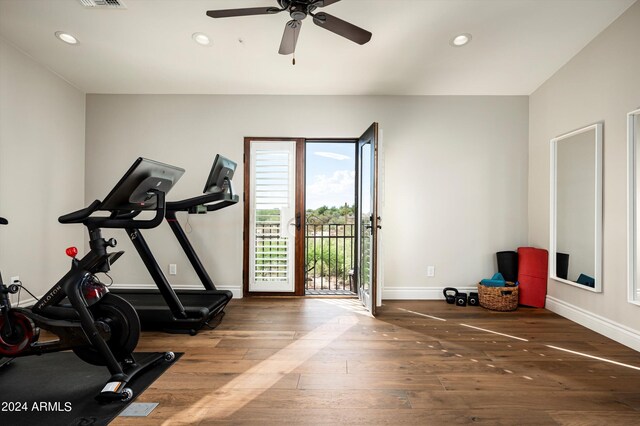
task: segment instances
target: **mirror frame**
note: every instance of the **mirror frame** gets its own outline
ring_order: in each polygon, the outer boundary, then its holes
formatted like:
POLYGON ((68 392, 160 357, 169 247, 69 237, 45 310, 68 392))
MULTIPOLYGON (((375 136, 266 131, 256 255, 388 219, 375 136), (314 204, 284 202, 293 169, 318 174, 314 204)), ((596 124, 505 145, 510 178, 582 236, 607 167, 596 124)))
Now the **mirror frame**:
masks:
POLYGON ((567 284, 586 290, 599 293, 602 292, 602 216, 603 209, 602 196, 602 187, 603 122, 599 122, 559 136, 550 140, 550 235, 549 258, 549 278, 567 284), (594 183, 596 190, 595 211, 594 248, 595 256, 594 260, 595 264, 595 287, 593 288, 571 281, 558 277, 556 273, 557 211, 556 195, 557 173, 557 145, 559 141, 581 133, 592 131, 595 130, 595 139, 594 144, 595 154, 595 174, 596 178, 594 183))
POLYGON ((628 302, 640 306, 640 299, 633 298, 636 291, 636 272, 639 265, 635 264, 637 245, 639 239, 637 233, 638 224, 635 218, 639 200, 636 199, 635 195, 637 187, 635 181, 639 166, 636 162, 635 158, 637 153, 635 143, 636 134, 640 134, 640 128, 635 128, 635 121, 637 116, 640 120, 640 109, 637 109, 627 114, 627 131, 628 135, 627 144, 627 157, 628 161, 627 165, 628 191, 628 224, 627 228, 628 250, 628 302))

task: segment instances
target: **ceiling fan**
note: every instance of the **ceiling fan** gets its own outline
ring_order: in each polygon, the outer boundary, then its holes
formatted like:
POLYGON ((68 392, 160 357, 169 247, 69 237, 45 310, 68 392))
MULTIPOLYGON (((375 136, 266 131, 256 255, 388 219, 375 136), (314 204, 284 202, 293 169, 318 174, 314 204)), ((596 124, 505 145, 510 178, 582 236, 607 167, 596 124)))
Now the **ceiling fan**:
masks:
POLYGON ((361 45, 366 43, 373 37, 370 32, 324 12, 313 13, 319 8, 323 8, 341 0, 277 0, 280 7, 261 7, 207 11, 208 16, 214 18, 222 18, 242 16, 277 14, 284 11, 288 12, 291 18, 286 24, 279 51, 283 55, 294 54, 302 22, 307 16, 311 16, 316 25, 361 45))

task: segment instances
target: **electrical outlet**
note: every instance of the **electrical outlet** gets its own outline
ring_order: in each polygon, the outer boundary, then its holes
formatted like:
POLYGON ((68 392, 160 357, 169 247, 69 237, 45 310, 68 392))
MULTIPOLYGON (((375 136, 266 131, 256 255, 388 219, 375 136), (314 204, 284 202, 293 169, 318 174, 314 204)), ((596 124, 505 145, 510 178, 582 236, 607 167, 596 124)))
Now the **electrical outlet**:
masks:
POLYGON ((11 283, 15 283, 20 282, 20 277, 18 276, 12 276, 10 280, 11 283))
POLYGON ((427 269, 427 276, 430 277, 434 277, 435 275, 435 266, 428 266, 427 269))
POLYGON ((169 274, 172 275, 177 275, 177 265, 175 264, 169 264, 169 274))

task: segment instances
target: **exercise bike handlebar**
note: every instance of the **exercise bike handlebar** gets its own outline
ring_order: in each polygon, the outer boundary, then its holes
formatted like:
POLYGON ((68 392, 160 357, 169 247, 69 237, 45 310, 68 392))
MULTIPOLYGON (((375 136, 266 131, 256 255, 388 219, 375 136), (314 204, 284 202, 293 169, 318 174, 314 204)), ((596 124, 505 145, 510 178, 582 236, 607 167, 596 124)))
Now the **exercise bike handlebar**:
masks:
POLYGON ((59 223, 64 224, 77 223, 81 223, 97 210, 101 203, 101 200, 96 200, 88 206, 82 209, 63 215, 58 218, 59 223))
POLYGON ((58 221, 64 224, 77 223, 81 223, 91 228, 107 228, 124 229, 128 228, 145 229, 149 229, 154 228, 160 225, 164 219, 166 209, 165 196, 165 192, 161 191, 151 191, 157 199, 155 210, 156 213, 152 219, 138 220, 133 219, 141 212, 135 211, 121 215, 117 215, 109 217, 90 217, 94 212, 98 211, 102 203, 100 200, 95 200, 92 204, 85 208, 59 217, 58 221))
POLYGON ((120 212, 117 211, 112 213, 111 217, 115 219, 132 219, 137 216, 142 212, 140 211, 120 212))

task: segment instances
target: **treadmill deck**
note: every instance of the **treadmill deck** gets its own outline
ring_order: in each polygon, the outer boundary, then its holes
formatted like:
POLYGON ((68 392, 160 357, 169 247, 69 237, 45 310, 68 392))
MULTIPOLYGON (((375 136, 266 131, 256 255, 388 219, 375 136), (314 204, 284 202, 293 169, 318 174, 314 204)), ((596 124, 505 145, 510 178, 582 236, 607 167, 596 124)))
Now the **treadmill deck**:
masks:
POLYGON ((176 294, 184 307, 188 318, 176 318, 167 305, 159 291, 150 289, 140 290, 118 289, 110 291, 126 299, 136 310, 140 319, 143 330, 160 330, 170 332, 196 334, 199 329, 213 320, 217 316, 223 313, 225 307, 232 297, 232 292, 224 290, 175 290, 176 294))

